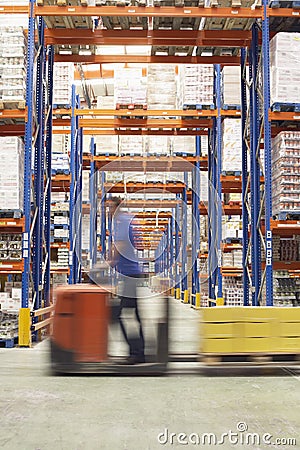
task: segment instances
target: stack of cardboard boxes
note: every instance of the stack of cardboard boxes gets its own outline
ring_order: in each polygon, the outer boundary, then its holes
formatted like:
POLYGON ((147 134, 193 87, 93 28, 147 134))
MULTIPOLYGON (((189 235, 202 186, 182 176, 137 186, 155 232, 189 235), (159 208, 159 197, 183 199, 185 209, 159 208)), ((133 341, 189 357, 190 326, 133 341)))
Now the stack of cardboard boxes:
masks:
POLYGON ((18 137, 6 137, 0 136, 0 146, 1 150, 0 155, 0 210, 23 210, 24 184, 24 147, 23 140, 18 137))
POLYGON ((21 27, 8 26, 0 28, 0 71, 1 75, 0 80, 0 102, 7 108, 12 108, 17 107, 24 108, 25 106, 26 94, 26 53, 27 43, 23 28, 21 27))
POLYGON ((300 132, 280 132, 272 142, 272 183, 273 209, 273 214, 277 214, 281 212, 300 212, 300 192, 299 188, 300 180, 300 132))
POLYGON ((283 307, 279 308, 261 307, 219 307, 217 308, 203 308, 201 312, 200 335, 201 333, 200 348, 200 353, 204 354, 209 353, 221 354, 226 353, 300 353, 300 308, 295 308, 283 307))

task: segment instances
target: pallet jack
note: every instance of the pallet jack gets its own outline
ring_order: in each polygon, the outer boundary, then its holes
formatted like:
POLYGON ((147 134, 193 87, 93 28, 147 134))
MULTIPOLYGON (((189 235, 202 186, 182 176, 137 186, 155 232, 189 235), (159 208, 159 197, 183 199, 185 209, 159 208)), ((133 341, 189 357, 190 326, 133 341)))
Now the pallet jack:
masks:
MULTIPOLYGON (((125 359, 121 357, 110 357, 107 353, 109 329, 116 320, 118 303, 104 288, 90 284, 67 285, 56 290, 56 302, 53 321, 53 331, 50 341, 51 370, 53 374, 70 374, 137 375, 161 375, 166 374, 169 357, 169 298, 166 296, 162 298, 163 306, 162 316, 156 325, 156 344, 154 353, 146 356, 145 363, 137 364, 127 364, 125 359)), ((147 349, 147 339, 145 345, 147 349)))

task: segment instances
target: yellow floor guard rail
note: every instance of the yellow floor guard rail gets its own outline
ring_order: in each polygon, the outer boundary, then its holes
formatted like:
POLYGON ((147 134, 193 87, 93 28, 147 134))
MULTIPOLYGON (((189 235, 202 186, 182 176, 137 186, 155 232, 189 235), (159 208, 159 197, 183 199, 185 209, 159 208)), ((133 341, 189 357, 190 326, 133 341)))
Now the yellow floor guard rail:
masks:
POLYGON ((41 330, 46 327, 51 326, 52 320, 52 314, 54 310, 54 305, 33 311, 28 308, 20 308, 19 315, 19 341, 18 343, 19 347, 31 347, 31 335, 32 331, 37 331, 41 330), (32 318, 43 318, 36 323, 32 323, 32 318), (49 317, 43 317, 51 315, 49 317))

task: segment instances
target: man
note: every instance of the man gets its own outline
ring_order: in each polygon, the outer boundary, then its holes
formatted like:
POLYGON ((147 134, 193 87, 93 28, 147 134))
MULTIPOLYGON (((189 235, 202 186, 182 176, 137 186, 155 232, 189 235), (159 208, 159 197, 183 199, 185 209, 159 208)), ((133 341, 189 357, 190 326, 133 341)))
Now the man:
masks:
POLYGON ((133 236, 132 221, 133 217, 129 214, 121 211, 121 198, 113 197, 108 200, 110 212, 113 222, 113 244, 111 265, 117 270, 123 283, 120 297, 121 301, 119 319, 121 329, 125 339, 129 346, 129 356, 127 359, 127 363, 133 364, 145 362, 144 349, 144 339, 141 321, 138 308, 137 295, 137 283, 141 273, 136 255, 136 251, 133 245, 133 236), (134 336, 130 336, 125 327, 125 323, 122 317, 122 312, 124 308, 130 308, 135 314, 139 330, 134 336))

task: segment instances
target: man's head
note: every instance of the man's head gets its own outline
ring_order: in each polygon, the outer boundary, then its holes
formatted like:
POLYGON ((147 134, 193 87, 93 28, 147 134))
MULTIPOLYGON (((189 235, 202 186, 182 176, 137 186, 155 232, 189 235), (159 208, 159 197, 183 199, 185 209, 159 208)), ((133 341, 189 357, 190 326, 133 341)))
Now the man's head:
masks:
POLYGON ((109 208, 109 210, 112 216, 113 216, 117 209, 118 209, 122 202, 122 199, 119 197, 112 197, 108 199, 106 203, 109 208))

